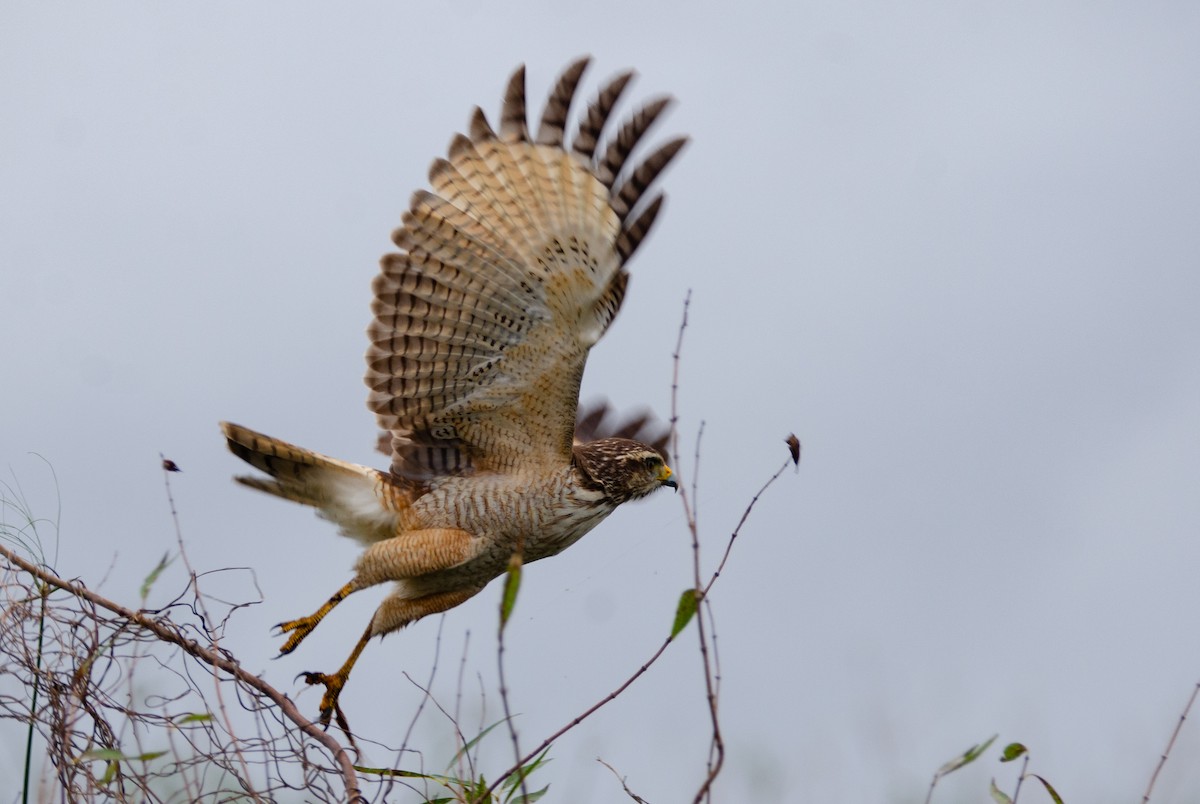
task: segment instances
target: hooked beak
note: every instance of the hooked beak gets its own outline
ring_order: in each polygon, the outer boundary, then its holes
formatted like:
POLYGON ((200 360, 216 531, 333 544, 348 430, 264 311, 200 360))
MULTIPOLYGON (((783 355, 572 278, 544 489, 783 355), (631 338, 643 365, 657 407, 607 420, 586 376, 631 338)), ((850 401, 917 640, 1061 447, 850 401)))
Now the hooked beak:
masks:
POLYGON ((661 485, 669 487, 677 492, 678 488, 677 482, 673 478, 673 472, 665 463, 659 475, 658 479, 661 485))

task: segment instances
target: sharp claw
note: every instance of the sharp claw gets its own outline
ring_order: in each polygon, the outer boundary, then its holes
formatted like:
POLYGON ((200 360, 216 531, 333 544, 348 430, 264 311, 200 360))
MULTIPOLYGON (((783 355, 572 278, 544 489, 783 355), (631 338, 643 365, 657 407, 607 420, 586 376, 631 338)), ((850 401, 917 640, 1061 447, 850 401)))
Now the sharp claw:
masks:
POLYGON ((346 735, 352 746, 356 746, 348 721, 337 701, 342 685, 337 678, 320 672, 304 671, 295 676, 294 681, 303 678, 307 685, 324 685, 326 689, 317 721, 326 731, 335 719, 338 726, 346 735))
POLYGON ((294 651, 307 636, 315 629, 315 625, 303 620, 282 622, 274 627, 281 632, 276 635, 290 634, 280 649, 280 655, 285 655, 294 651))

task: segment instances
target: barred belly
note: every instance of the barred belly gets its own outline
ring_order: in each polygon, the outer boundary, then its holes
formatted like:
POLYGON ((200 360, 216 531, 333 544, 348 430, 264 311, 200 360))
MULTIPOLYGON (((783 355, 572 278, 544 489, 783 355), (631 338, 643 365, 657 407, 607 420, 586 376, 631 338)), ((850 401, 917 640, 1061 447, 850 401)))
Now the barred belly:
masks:
POLYGON ((548 517, 540 533, 534 536, 527 543, 525 561, 534 561, 557 554, 573 544, 607 517, 616 508, 602 500, 588 500, 568 499, 553 509, 548 517))

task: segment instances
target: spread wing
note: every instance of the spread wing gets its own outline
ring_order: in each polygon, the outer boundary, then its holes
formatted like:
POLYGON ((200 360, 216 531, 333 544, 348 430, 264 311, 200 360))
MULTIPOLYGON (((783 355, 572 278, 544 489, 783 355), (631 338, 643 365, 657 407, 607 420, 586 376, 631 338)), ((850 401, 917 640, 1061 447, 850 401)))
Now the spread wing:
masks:
MULTIPOLYGON (((649 409, 619 414, 607 400, 600 399, 584 404, 577 405, 576 422, 573 438, 573 446, 579 446, 596 440, 614 437, 635 440, 652 447, 666 458, 671 430, 669 425, 656 418, 649 409)), ((393 454, 393 433, 382 430, 377 437, 376 450, 390 458, 393 454)))
POLYGON ((567 67, 552 91, 533 139, 527 128, 523 66, 513 74, 505 95, 498 134, 477 107, 468 136, 455 136, 446 159, 435 161, 430 172, 431 191, 417 191, 394 239, 401 252, 386 256, 375 282, 367 377, 369 407, 392 436, 392 472, 418 479, 481 470, 508 472, 562 465, 570 460, 580 381, 589 349, 599 340, 619 309, 629 277, 624 267, 650 228, 663 200, 661 193, 649 199, 644 192, 685 143, 685 138, 672 139, 635 164, 626 165, 630 152, 669 103, 667 97, 652 101, 635 113, 601 146, 610 113, 633 74, 624 72, 606 84, 585 113, 570 144, 564 137, 575 89, 589 61, 585 57, 567 67))

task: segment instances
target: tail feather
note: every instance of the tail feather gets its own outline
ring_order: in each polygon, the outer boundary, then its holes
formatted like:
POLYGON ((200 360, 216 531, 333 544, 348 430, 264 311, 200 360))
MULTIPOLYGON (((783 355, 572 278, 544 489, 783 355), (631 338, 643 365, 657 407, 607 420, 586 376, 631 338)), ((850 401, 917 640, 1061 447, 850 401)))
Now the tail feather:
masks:
POLYGON ((402 488, 389 481, 389 476, 377 470, 325 456, 228 422, 220 423, 231 453, 270 476, 235 476, 239 483, 275 496, 315 508, 321 516, 335 522, 345 534, 365 543, 396 535, 400 513, 411 501, 402 488))

